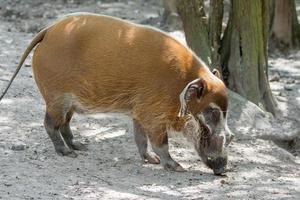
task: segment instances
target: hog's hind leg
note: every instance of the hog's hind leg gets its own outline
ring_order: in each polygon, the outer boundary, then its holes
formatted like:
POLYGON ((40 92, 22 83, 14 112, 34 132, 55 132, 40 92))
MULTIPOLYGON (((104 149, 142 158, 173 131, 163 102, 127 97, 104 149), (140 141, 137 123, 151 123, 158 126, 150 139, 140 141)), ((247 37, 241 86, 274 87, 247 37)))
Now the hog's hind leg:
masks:
POLYGON ((49 112, 46 112, 45 118, 44 120, 44 124, 46 131, 50 138, 58 155, 63 156, 73 157, 73 158, 77 157, 77 154, 71 149, 66 146, 64 141, 60 133, 60 128, 61 124, 60 124, 62 120, 56 120, 58 119, 53 116, 55 115, 50 115, 49 112))
POLYGON ((84 151, 88 150, 87 149, 87 147, 85 145, 78 141, 74 141, 74 137, 72 132, 70 128, 70 121, 73 115, 73 111, 69 111, 66 115, 65 123, 61 126, 60 127, 60 131, 65 141, 69 148, 71 148, 75 150, 84 151))
POLYGON ((133 119, 134 131, 134 135, 135 141, 137 145, 139 153, 143 161, 143 162, 148 163, 155 164, 159 164, 160 162, 160 158, 156 155, 153 153, 148 152, 147 148, 148 146, 148 139, 146 134, 144 130, 138 121, 134 120, 133 119))

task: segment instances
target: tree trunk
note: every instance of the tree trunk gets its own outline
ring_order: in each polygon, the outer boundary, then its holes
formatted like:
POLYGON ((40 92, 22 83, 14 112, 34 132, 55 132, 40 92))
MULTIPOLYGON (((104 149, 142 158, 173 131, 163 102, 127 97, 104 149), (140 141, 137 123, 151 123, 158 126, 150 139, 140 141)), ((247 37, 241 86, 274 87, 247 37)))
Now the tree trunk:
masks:
POLYGON ((183 28, 185 33, 187 44, 211 69, 216 68, 220 69, 220 56, 219 52, 221 40, 223 12, 223 0, 210 0, 209 16, 206 16, 204 9, 204 0, 178 0, 177 3, 178 12, 180 16, 183 23, 183 28))
POLYGON ((187 44, 209 67, 212 63, 211 58, 211 51, 208 30, 207 18, 204 9, 204 0, 178 0, 177 3, 178 12, 181 18, 183 24, 183 28, 185 33, 187 44))
POLYGON ((275 100, 270 89, 267 77, 267 52, 268 20, 265 16, 269 16, 269 2, 266 0, 245 0, 241 1, 237 0, 231 0, 231 10, 228 24, 222 41, 221 58, 222 66, 224 73, 224 79, 229 88, 256 104, 261 106, 270 112, 276 115, 277 113, 275 100))
POLYGON ((162 22, 164 25, 168 25, 174 27, 176 27, 178 24, 178 15, 176 3, 177 0, 164 0, 163 3, 164 8, 164 12, 162 18, 162 22))
POLYGON ((211 64, 212 68, 216 68, 217 69, 221 72, 220 50, 221 44, 222 25, 223 15, 223 0, 210 0, 209 14, 208 27, 209 33, 209 43, 211 51, 211 64))
POLYGON ((270 42, 271 46, 270 50, 274 49, 274 48, 279 50, 284 53, 287 53, 291 49, 296 49, 300 47, 300 28, 297 17, 295 4, 295 0, 273 0, 274 8, 274 13, 271 19, 272 24, 271 27, 270 42))

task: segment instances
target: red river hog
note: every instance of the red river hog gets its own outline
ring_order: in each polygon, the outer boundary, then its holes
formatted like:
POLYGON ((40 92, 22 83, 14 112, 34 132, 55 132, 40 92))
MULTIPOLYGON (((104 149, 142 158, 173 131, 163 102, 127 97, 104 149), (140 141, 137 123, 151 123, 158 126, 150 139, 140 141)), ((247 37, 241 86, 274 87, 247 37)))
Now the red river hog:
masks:
POLYGON ((72 15, 54 24, 38 33, 27 48, 22 57, 17 69, 0 99, 1 100, 19 71, 28 54, 35 48, 32 61, 33 74, 37 85, 46 103, 44 126, 58 154, 64 156, 76 157, 75 150, 86 150, 85 146, 79 142, 74 142, 69 123, 74 113, 118 112, 128 115, 133 119, 134 129, 134 137, 141 157, 143 161, 155 164, 161 163, 165 169, 176 171, 185 171, 170 155, 168 149, 168 132, 173 131, 179 132, 192 141, 203 162, 218 175, 224 173, 227 163, 227 152, 226 148, 233 136, 227 126, 228 97, 226 87, 220 78, 219 72, 215 70, 211 72, 204 62, 189 49, 165 33, 151 27, 134 24, 127 21, 112 17, 85 13, 72 15), (154 153, 149 153, 147 147, 150 142, 154 153))

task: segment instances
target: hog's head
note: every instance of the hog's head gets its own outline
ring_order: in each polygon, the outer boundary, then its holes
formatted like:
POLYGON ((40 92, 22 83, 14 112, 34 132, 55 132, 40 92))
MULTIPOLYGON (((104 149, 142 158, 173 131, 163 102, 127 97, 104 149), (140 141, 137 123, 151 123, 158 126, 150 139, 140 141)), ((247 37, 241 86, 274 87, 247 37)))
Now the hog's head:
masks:
POLYGON ((184 89, 180 96, 181 108, 178 117, 186 117, 186 123, 183 131, 187 138, 192 141, 196 150, 204 163, 213 170, 215 175, 220 175, 225 172, 228 158, 227 155, 227 147, 232 140, 233 136, 227 125, 227 118, 228 98, 225 85, 218 77, 206 80, 199 78, 189 83, 184 89))

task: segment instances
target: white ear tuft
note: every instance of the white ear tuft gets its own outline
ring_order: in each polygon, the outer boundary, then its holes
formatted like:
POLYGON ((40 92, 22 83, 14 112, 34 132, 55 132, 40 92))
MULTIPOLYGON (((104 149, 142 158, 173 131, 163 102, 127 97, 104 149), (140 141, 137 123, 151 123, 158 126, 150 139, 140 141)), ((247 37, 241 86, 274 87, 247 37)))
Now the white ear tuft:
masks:
POLYGON ((202 80, 203 79, 199 78, 197 79, 196 79, 187 84, 187 85, 180 94, 179 98, 180 100, 180 108, 179 112, 177 116, 180 117, 184 117, 187 113, 187 103, 190 99, 190 98, 193 93, 196 93, 197 96, 200 100, 202 93, 203 89, 203 85, 202 80))

